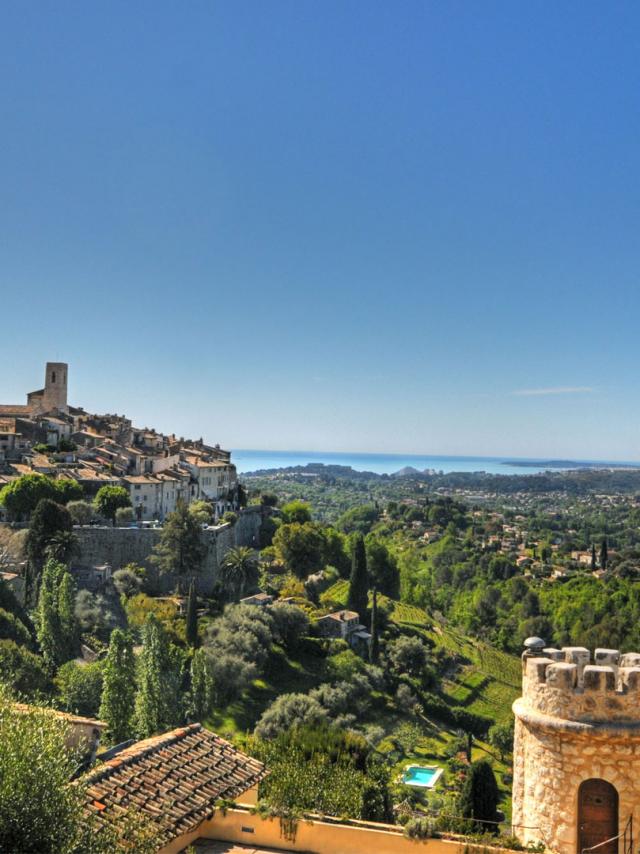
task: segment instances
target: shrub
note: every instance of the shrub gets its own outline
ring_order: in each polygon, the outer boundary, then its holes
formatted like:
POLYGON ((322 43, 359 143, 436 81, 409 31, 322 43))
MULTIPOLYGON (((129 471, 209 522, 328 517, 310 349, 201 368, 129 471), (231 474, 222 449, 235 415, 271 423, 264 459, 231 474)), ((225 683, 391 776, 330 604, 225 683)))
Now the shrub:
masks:
POLYGON ((435 830, 433 821, 426 817, 416 817, 411 819, 405 824, 404 831, 404 835, 409 838, 421 840, 437 836, 435 830))
POLYGON ((31 635, 24 625, 14 614, 7 611, 0 607, 0 638, 14 640, 18 645, 31 646, 31 635))
POLYGON ((128 598, 135 595, 140 592, 142 584, 142 578, 130 569, 125 567, 113 573, 112 580, 115 587, 118 593, 128 598))
POLYGON ((275 633, 278 639, 287 649, 292 650, 298 647, 300 640, 309 630, 309 620, 307 614, 300 608, 290 603, 276 602, 269 608, 269 613, 273 621, 275 633))
POLYGON ((129 527, 133 521, 134 517, 134 513, 132 507, 121 507, 115 510, 115 522, 118 527, 129 527))
POLYGON ((55 681, 60 693, 60 702, 65 711, 89 717, 95 717, 99 711, 103 680, 101 663, 97 662, 81 665, 73 661, 68 661, 59 668, 55 681))
POLYGON ((33 695, 50 693, 52 686, 42 659, 22 646, 18 646, 13 640, 0 640, 0 681, 6 684, 12 690, 19 694, 33 696, 33 695))
POLYGON ((89 525, 95 518, 95 512, 92 504, 85 500, 79 500, 75 501, 70 501, 67 505, 67 509, 69 512, 74 523, 78 525, 89 525))
POLYGON ((255 729, 255 734, 262 739, 272 739, 294 726, 318 726, 326 721, 326 712, 317 700, 305 694, 292 693, 280 695, 262 715, 255 729))

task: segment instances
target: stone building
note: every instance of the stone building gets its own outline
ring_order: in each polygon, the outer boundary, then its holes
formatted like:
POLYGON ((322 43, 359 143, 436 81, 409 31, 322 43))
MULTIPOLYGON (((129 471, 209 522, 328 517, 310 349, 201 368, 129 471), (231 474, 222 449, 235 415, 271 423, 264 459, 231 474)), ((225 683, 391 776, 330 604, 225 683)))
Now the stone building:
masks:
POLYGON ((544 648, 544 641, 530 639, 523 660, 523 693, 514 704, 515 726, 513 799, 513 821, 517 835, 525 842, 544 841, 549 851, 561 854, 588 852, 595 847, 594 854, 626 854, 632 850, 631 828, 640 829, 640 654, 629 653, 622 655, 616 650, 596 649, 592 662, 590 651, 582 647, 544 648))

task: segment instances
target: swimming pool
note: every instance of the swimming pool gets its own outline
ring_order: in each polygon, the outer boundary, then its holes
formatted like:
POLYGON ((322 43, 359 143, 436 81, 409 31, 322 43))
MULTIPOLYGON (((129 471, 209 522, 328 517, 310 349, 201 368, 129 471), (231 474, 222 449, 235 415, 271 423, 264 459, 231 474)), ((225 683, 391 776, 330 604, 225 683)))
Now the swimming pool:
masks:
POLYGON ((443 769, 437 766, 426 766, 410 765, 405 770, 402 776, 402 781, 407 785, 424 788, 433 788, 443 772, 443 769))

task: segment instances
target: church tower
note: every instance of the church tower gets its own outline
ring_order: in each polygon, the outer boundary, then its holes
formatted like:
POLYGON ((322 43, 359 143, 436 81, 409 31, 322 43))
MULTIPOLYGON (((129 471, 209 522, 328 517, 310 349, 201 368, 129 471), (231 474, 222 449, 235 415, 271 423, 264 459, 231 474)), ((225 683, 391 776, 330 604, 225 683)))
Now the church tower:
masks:
POLYGON ((62 412, 68 412, 67 393, 67 387, 68 367, 68 363, 47 362, 45 373, 45 383, 43 397, 43 405, 44 411, 48 411, 52 409, 57 409, 62 412))

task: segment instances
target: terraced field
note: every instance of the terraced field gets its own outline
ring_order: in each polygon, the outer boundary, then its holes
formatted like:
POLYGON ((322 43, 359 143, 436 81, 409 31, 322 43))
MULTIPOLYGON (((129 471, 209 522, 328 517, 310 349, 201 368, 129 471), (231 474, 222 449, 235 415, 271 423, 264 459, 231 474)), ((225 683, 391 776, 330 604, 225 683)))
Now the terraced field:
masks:
MULTIPOLYGON (((510 719, 512 702, 519 696, 521 679, 521 667, 519 659, 503 652, 477 639, 466 636, 451 627, 435 623, 425 611, 415 606, 402 603, 381 596, 378 601, 391 605, 391 618, 394 622, 420 630, 434 642, 435 648, 445 649, 456 661, 455 670, 443 681, 442 688, 443 698, 453 706, 461 706, 471 712, 502 722, 510 719)), ((348 580, 339 580, 321 596, 323 602, 334 602, 345 605, 348 593, 348 580)))

